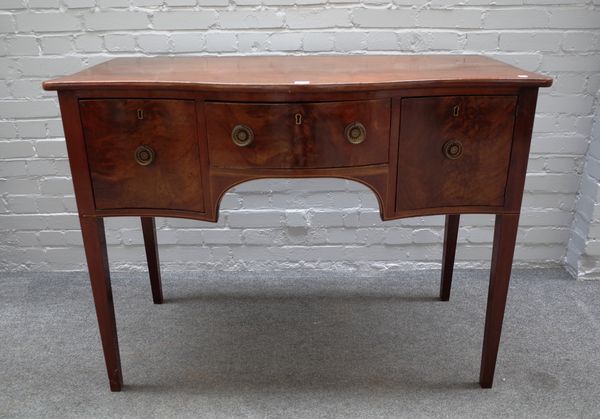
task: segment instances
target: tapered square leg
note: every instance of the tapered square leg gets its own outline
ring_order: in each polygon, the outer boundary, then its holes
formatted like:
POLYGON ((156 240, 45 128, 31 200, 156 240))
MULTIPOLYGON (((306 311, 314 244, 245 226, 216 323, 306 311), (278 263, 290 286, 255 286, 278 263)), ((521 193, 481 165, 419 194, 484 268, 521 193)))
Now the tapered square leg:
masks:
POLYGON ((449 300, 451 288, 456 249, 459 226, 460 215, 446 215, 443 251, 441 280, 440 289, 440 300, 445 301, 449 300))
POLYGON ((120 391, 123 383, 119 350, 115 317, 105 236, 103 219, 94 217, 80 217, 80 221, 86 257, 100 333, 100 334, 111 391, 120 391))
POLYGON ((496 215, 488 297, 480 374, 480 384, 484 389, 492 387, 506 302, 509 285, 518 227, 519 214, 496 215))
POLYGON ((141 222, 148 268, 151 286, 153 301, 156 304, 162 304, 163 300, 162 287, 160 273, 160 268, 155 223, 154 217, 141 217, 141 222))

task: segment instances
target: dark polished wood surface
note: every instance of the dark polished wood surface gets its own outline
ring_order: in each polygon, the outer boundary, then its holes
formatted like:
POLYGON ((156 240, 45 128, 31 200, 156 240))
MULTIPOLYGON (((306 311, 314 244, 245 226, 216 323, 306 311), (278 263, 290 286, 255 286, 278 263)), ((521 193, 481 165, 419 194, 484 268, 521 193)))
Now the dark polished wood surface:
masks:
POLYGON ((79 105, 95 199, 96 209, 129 208, 151 208, 156 207, 204 212, 200 156, 196 133, 195 102, 188 100, 105 99, 99 100, 80 100, 79 105), (139 146, 146 146, 155 152, 155 161, 145 167, 139 164, 132 157, 139 146))
POLYGON ((404 181, 398 183, 397 210, 471 205, 503 207, 510 156, 517 96, 439 96, 402 99, 402 104, 399 147, 399 168, 398 177, 404 181), (463 149, 456 158, 449 158, 442 152, 444 145, 452 140, 463 149))
POLYGON ((313 56, 173 57, 147 57, 117 58, 73 75, 45 82, 43 87, 51 90, 93 88, 132 88, 136 87, 198 89, 260 89, 268 91, 275 89, 291 89, 304 91, 322 88, 366 90, 408 86, 412 87, 432 85, 441 86, 464 84, 475 85, 548 86, 553 82, 550 78, 523 70, 486 57, 473 55, 394 55, 336 56, 320 55, 313 56))
POLYGON ((154 217, 163 216, 217 221, 221 197, 234 185, 258 178, 338 177, 361 182, 375 193, 383 220, 445 213, 446 217, 440 298, 446 302, 450 295, 460 213, 496 213, 496 221, 480 380, 482 387, 492 386, 518 225, 538 88, 552 84, 552 80, 481 56, 346 56, 119 58, 75 74, 43 83, 46 89, 58 91, 73 181, 102 343, 111 389, 118 392, 123 386, 103 222, 106 216, 141 216, 153 301, 158 304, 163 300, 154 217))
POLYGON ((448 301, 450 297, 451 288, 454 265, 457 241, 459 229, 460 215, 447 215, 445 220, 444 237, 442 260, 442 267, 440 287, 440 301, 448 301))
POLYGON ((143 237, 150 279, 153 301, 156 304, 163 304, 163 297, 160 270, 158 250, 155 220, 153 217, 141 217, 141 221, 143 237))
POLYGON ((249 104, 213 102, 205 103, 210 166, 234 169, 245 168, 321 168, 352 167, 388 163, 388 146, 390 126, 390 112, 391 100, 379 100, 283 104, 265 103, 255 103, 249 104), (231 134, 234 127, 239 121, 253 129, 255 137, 254 143, 246 147, 236 146, 231 139, 231 134), (359 144, 350 143, 345 137, 345 128, 353 122, 360 120, 367 132, 365 140, 359 144))

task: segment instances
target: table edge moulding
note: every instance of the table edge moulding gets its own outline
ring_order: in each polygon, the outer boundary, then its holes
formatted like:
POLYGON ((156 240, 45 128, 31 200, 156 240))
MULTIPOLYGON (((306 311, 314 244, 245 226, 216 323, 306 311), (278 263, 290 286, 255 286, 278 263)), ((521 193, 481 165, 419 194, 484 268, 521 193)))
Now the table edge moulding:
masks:
POLYGON ((473 55, 322 55, 310 56, 142 57, 113 59, 70 76, 44 82, 44 90, 57 90, 87 261, 110 388, 119 392, 123 384, 103 219, 110 216, 140 216, 154 304, 163 302, 155 224, 155 216, 178 217, 217 222, 221 198, 233 186, 252 179, 330 177, 354 180, 371 188, 377 199, 382 220, 441 214, 446 215, 440 294, 442 301, 449 301, 460 213, 496 214, 491 269, 479 383, 486 389, 492 386, 517 233, 538 90, 553 83, 549 77, 525 71, 490 58, 473 55))

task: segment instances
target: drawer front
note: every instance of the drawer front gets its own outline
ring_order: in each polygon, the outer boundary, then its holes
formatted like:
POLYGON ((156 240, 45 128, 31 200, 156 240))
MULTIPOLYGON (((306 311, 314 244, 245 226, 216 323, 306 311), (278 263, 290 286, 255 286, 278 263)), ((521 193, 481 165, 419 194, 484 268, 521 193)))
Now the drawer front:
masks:
POLYGON ((277 104, 271 103, 234 103, 212 102, 205 103, 210 164, 214 167, 239 168, 317 168, 358 166, 387 163, 390 131, 390 99, 380 100, 338 102, 277 104), (241 129, 242 140, 252 136, 252 142, 233 141, 241 129))
POLYGON ((516 96, 446 96, 440 97, 407 98, 402 100, 399 150, 396 210, 402 210, 456 206, 503 206, 511 149, 516 103, 516 96))
POLYGON ((105 99, 99 100, 80 100, 79 104, 96 207, 100 209, 135 208, 164 208, 204 212, 204 203, 201 179, 201 167, 197 137, 195 102, 190 100, 136 99, 105 99))

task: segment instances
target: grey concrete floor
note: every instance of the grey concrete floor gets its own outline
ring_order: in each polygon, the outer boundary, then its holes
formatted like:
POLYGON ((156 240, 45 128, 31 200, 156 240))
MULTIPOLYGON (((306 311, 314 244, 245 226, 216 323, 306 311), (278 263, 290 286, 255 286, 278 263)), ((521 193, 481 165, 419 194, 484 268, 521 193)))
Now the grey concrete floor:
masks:
POLYGON ((146 274, 114 274, 113 282, 125 386, 121 393, 109 392, 88 281, 86 273, 0 273, 0 417, 47 418, 143 417, 262 418, 521 417, 600 417, 600 282, 575 282, 562 270, 515 270, 510 291, 494 388, 486 391, 477 386, 487 287, 487 270, 457 271, 450 302, 438 302, 439 271, 393 272, 371 274, 314 272, 224 273, 169 274, 163 279, 166 302, 153 306, 146 274))

